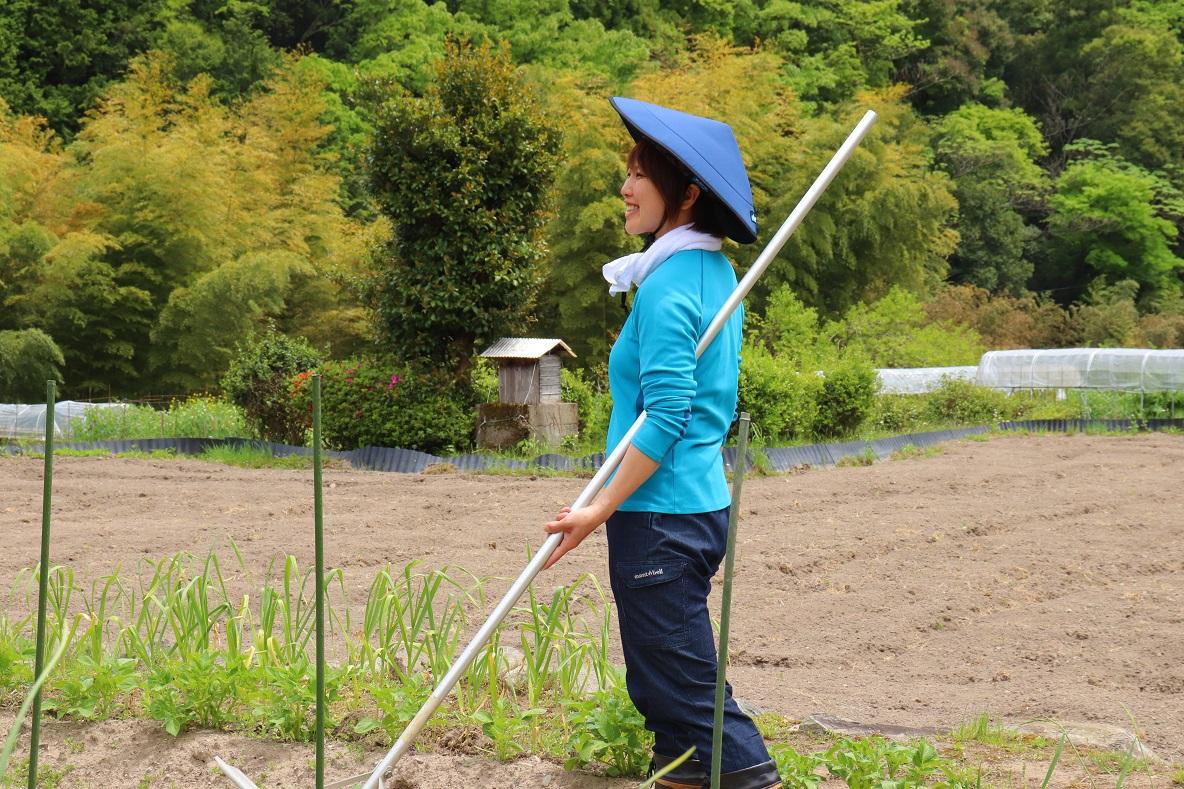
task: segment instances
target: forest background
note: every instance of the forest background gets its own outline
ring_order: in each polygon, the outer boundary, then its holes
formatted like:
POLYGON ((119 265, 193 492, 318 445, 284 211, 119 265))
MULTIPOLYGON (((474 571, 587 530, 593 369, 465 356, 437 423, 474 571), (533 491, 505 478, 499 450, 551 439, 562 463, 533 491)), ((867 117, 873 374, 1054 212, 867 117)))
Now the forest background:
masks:
POLYGON ((224 387, 241 400, 267 370, 285 371, 274 397, 301 397, 300 369, 317 365, 351 385, 355 379, 430 423, 419 447, 464 444, 472 403, 489 394, 488 370, 471 370, 475 352, 504 334, 561 337, 575 349, 583 387, 601 387, 607 351, 626 314, 598 274, 601 264, 638 247, 623 231, 619 188, 629 139, 606 98, 625 94, 730 122, 748 163, 761 230, 758 244, 724 249, 743 272, 865 109, 876 109, 881 120, 749 299, 746 392, 819 369, 973 364, 987 348, 1079 346, 1179 347, 1184 341, 1184 3, 1177 0, 678 0, 451 0, 430 4, 414 0, 9 0, 0 7, 0 399, 40 399, 49 374, 74 398, 182 395, 224 387))

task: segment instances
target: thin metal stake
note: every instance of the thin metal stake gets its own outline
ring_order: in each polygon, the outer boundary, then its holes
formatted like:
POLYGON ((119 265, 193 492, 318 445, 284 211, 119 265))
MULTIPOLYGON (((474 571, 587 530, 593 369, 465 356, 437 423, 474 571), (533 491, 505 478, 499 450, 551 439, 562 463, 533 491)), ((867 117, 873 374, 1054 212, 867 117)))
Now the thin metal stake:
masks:
POLYGON ((750 418, 748 413, 744 412, 740 414, 737 456, 733 471, 733 492, 729 520, 723 582, 716 683, 711 768, 711 789, 719 789, 722 761, 723 725, 731 599, 731 595, 736 539, 738 528, 742 485, 747 463, 747 449, 750 418))
POLYGON ((316 373, 313 377, 313 457, 315 576, 316 590, 315 607, 316 629, 316 719, 315 742, 315 789, 324 789, 325 749, 325 738, 324 723, 325 713, 324 570, 321 435, 321 375, 316 373))
MULTIPOLYGON (((56 395, 55 381, 51 379, 47 382, 47 402, 45 418, 46 433, 44 451, 42 538, 41 542, 37 626, 34 678, 41 677, 45 658, 47 591, 50 564, 49 557, 51 525, 52 475, 53 445, 55 423, 54 418, 56 395)), ((37 687, 34 697, 31 724, 31 734, 27 789, 37 789, 38 758, 42 699, 41 687, 37 687)))
MULTIPOLYGON (((312 377, 313 421, 313 476, 314 498, 314 554, 316 645, 315 776, 315 789, 326 789, 324 781, 325 761, 325 667, 324 628, 324 568, 321 436, 321 375, 317 374, 312 377)), ((227 778, 241 789, 258 789, 257 785, 239 769, 215 755, 215 762, 227 778)), ((356 785, 367 777, 367 773, 345 782, 336 782, 332 787, 356 785)))

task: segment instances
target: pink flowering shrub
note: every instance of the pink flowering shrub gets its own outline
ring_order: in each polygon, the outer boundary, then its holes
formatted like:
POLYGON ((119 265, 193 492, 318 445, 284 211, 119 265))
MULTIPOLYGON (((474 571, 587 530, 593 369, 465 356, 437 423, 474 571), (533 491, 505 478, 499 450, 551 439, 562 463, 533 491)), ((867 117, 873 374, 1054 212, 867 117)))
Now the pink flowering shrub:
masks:
MULTIPOLYGON (((469 395, 442 377, 438 379, 413 372, 407 365, 388 359, 362 357, 324 363, 320 369, 322 377, 322 433, 327 446, 336 449, 351 449, 364 446, 400 447, 434 453, 462 451, 471 445, 475 421, 469 395)), ((297 375, 291 381, 292 394, 306 414, 311 428, 312 392, 308 378, 297 375)))

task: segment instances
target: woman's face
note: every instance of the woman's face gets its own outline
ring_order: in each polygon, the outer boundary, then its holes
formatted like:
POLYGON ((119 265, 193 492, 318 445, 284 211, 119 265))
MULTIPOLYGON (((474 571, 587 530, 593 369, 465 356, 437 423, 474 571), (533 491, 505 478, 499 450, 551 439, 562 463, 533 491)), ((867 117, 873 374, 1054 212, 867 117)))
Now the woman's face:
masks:
POLYGON ((631 235, 655 234, 661 227, 665 213, 665 203, 654 183, 641 171, 638 165, 629 170, 620 191, 625 203, 625 231, 631 235))

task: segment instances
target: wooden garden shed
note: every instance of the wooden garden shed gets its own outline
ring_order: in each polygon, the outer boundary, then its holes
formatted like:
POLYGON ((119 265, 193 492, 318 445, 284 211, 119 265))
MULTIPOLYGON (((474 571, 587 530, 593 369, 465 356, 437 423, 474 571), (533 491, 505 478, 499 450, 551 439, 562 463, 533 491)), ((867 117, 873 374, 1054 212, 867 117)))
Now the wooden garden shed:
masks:
POLYGON ((496 362, 499 381, 499 402, 482 404, 477 409, 477 437, 479 445, 489 448, 504 449, 528 438, 548 445, 558 445, 565 437, 578 433, 578 409, 575 403, 562 403, 561 386, 562 357, 576 357, 574 353, 562 340, 542 338, 501 338, 480 355, 496 362))
POLYGON ((575 358, 575 354, 562 340, 537 338, 503 338, 481 353, 482 357, 494 360, 497 367, 499 382, 499 399, 500 403, 525 404, 552 403, 561 402, 561 356, 575 358))

